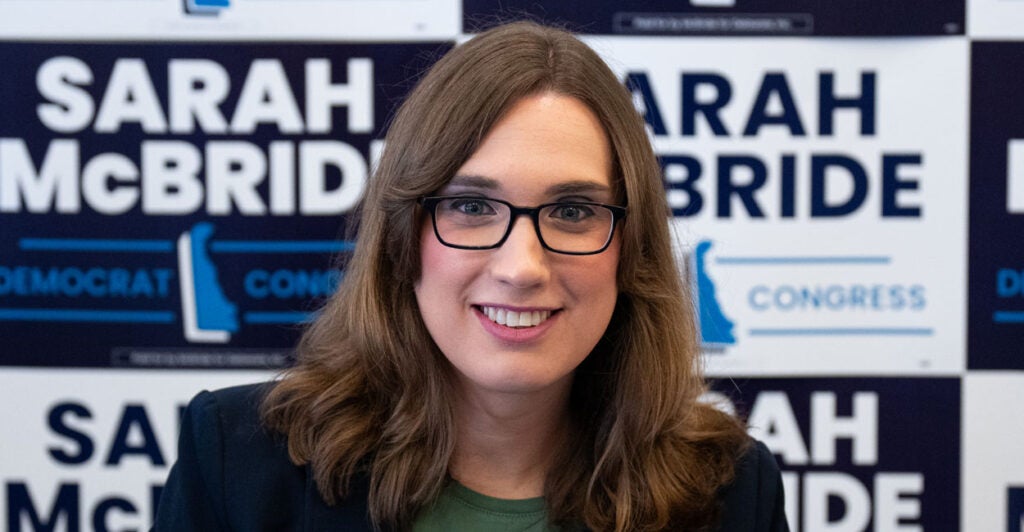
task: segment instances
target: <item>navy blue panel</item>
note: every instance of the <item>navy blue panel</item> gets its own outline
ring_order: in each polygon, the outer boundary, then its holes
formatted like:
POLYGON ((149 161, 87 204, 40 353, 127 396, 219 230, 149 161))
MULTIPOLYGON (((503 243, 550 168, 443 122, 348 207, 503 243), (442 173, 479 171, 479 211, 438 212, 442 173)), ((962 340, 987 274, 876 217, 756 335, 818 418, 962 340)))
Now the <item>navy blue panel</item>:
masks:
MULTIPOLYGON (((0 233, 0 365, 28 366, 273 367, 284 365, 302 325, 342 276, 337 258, 352 248, 343 239, 348 209, 336 209, 326 214, 303 214, 300 188, 303 146, 331 142, 343 142, 349 155, 369 166, 372 141, 382 138, 386 122, 420 73, 452 45, 448 43, 385 44, 211 43, 28 43, 0 42, 0 141, 8 150, 7 161, 0 160, 0 185, 0 233), (168 132, 144 131, 141 121, 125 122, 114 132, 97 131, 95 121, 105 95, 118 65, 137 74, 116 76, 132 86, 132 103, 145 99, 137 68, 140 59, 166 119, 170 112, 170 63, 183 59, 207 61, 197 69, 227 72, 228 87, 216 107, 230 124, 255 61, 281 65, 286 82, 257 84, 249 111, 266 114, 258 102, 281 101, 283 92, 290 92, 303 121, 298 131, 262 119, 253 131, 206 131, 203 124, 186 133, 183 127, 168 132), (224 213, 208 207, 209 185, 224 176, 207 174, 208 150, 232 143, 269 164, 274 150, 284 171, 273 195, 267 169, 254 189, 265 213, 243 212, 233 200, 224 213), (170 147, 196 155, 202 203, 172 215, 143 208, 144 189, 155 185, 146 179, 143 161, 144 146, 170 147), (326 104, 333 128, 311 129, 306 111, 307 62, 330 60, 329 84, 337 87, 347 82, 349 60, 371 65, 372 89, 362 92, 363 108, 372 108, 372 120, 353 126, 347 105, 326 104), (91 181, 138 196, 127 208, 108 213, 84 192, 85 173, 94 162, 100 170, 118 166, 134 168, 136 179, 91 181), (28 159, 33 173, 73 174, 66 182, 41 188, 61 192, 38 200, 33 209, 25 198, 27 181, 12 176, 23 172, 28 159), (73 126, 64 131, 42 118, 43 108, 60 115, 73 108, 87 112, 92 101, 92 118, 85 127, 73 126), (43 65, 56 61, 76 65, 65 69, 41 89, 36 80, 43 65), (272 195, 294 208, 272 210, 272 195), (195 324, 201 334, 186 337, 186 321, 195 324), (183 256, 181 245, 186 235, 191 242, 183 256), (292 199, 280 191, 292 188, 292 199)), ((347 180, 339 164, 326 164, 321 189, 336 190, 347 180)))
MULTIPOLYGON (((786 494, 787 499, 798 500, 799 515, 804 516, 808 502, 820 494, 809 493, 809 483, 827 476, 840 477, 843 482, 855 481, 870 498, 871 522, 865 529, 878 530, 874 524, 881 507, 891 508, 892 501, 877 487, 893 474, 919 475, 924 478, 921 491, 903 494, 902 498, 920 501, 920 514, 918 518, 901 519, 901 525, 918 525, 924 530, 944 530, 959 522, 960 450, 960 380, 953 378, 801 378, 797 379, 744 378, 717 380, 712 388, 728 396, 743 417, 770 402, 777 406, 766 409, 771 415, 764 419, 783 420, 790 411, 799 429, 801 443, 808 452, 808 459, 794 464, 792 454, 779 453, 776 457, 784 474, 798 481, 799 491, 786 494), (877 459, 870 463, 854 463, 852 439, 844 437, 823 439, 828 445, 835 445, 835 460, 831 463, 819 463, 814 458, 821 455, 814 442, 814 432, 827 433, 824 425, 813 427, 815 396, 820 400, 817 404, 819 418, 858 418, 867 424, 877 423, 877 459), (866 410, 854 412, 854 398, 859 394, 877 402, 877 416, 866 410), (822 409, 821 397, 834 396, 835 410, 822 409)), ((831 524, 843 519, 842 497, 829 497, 828 514, 831 524)), ((760 428, 772 434, 786 430, 780 425, 760 428)), ((799 525, 801 530, 815 529, 810 522, 799 525)), ((792 523, 803 517, 789 516, 792 523)))
POLYGON ((965 18, 965 0, 854 0, 838 2, 819 0, 691 0, 687 2, 667 0, 576 2, 525 0, 464 0, 464 27, 467 32, 474 32, 501 19, 528 17, 565 24, 575 31, 594 34, 677 35, 798 35, 843 36, 951 35, 964 34, 965 18))
POLYGON ((1024 532, 1024 502, 1024 487, 1011 486, 1007 488, 1007 532, 1024 532))
MULTIPOLYGON (((1009 176, 1008 161, 1008 141, 1024 137, 1024 42, 973 42, 972 49, 970 175, 968 357, 969 369, 1024 369, 1024 212, 1011 213, 1007 201, 1009 176)), ((1017 176, 1019 182, 1024 176, 1017 176)))

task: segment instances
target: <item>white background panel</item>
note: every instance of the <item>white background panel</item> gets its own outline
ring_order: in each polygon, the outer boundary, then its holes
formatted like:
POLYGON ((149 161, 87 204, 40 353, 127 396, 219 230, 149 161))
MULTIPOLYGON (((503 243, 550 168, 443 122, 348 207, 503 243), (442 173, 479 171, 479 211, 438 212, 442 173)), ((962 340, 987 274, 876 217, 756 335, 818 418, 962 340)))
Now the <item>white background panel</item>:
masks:
MULTIPOLYGON (((694 187, 703 195, 703 207, 696 216, 675 218, 674 226, 682 254, 704 240, 713 241, 705 262, 721 309, 734 326, 735 341, 708 358, 711 374, 817 374, 833 372, 867 374, 951 374, 964 368, 966 168, 968 48, 963 38, 849 40, 759 39, 678 39, 608 37, 590 39, 620 75, 640 72, 648 79, 668 134, 653 136, 658 154, 696 157, 704 168, 694 187), (866 198, 851 214, 835 217, 811 217, 811 157, 841 155, 855 161, 867 175, 866 198), (766 184, 752 195, 765 217, 752 217, 735 196, 728 217, 718 212, 716 176, 720 156, 753 156, 767 168, 766 184), (729 135, 716 137, 703 116, 697 116, 695 135, 682 134, 683 75, 712 74, 726 79, 732 96, 719 115, 729 135), (755 106, 757 94, 769 74, 781 74, 805 134, 798 135, 784 125, 765 125, 753 136, 742 135, 755 106), (861 110, 835 110, 832 135, 819 131, 820 73, 832 73, 836 97, 853 98, 863 94, 862 72, 875 76, 874 133, 861 130, 861 110), (883 157, 908 156, 920 159, 897 169, 898 178, 917 186, 895 192, 895 204, 902 208, 918 208, 921 214, 908 217, 883 216, 883 157), (795 157, 794 215, 786 218, 781 211, 783 154, 795 157), (843 258, 839 263, 736 263, 748 259, 792 259, 843 258), (805 289, 822 296, 816 305, 807 298, 792 298, 805 289)), ((826 174, 825 201, 842 204, 854 191, 848 172, 841 170, 826 174)), ((763 113, 779 117, 783 112, 780 90, 773 92, 763 113)), ((669 191, 669 200, 679 207, 688 205, 688 192, 669 191)), ((732 179, 738 184, 750 183, 750 174, 737 172, 732 179)), ((697 91, 698 101, 712 101, 717 94, 697 91)), ((685 180, 686 170, 677 170, 669 179, 685 180)))
POLYGON ((967 6, 968 36, 979 39, 1019 39, 1024 38, 1024 0, 967 0, 967 6))
POLYGON ((234 0, 217 14, 187 14, 183 0, 0 0, 0 37, 32 39, 46 38, 71 39, 203 39, 222 40, 267 39, 384 41, 388 40, 427 40, 450 39, 458 32, 461 24, 460 3, 456 0, 297 0, 285 2, 270 0, 234 0))
POLYGON ((1024 418, 1021 414, 1020 402, 1024 388, 1024 372, 971 372, 964 379, 963 388, 962 507, 962 531, 986 531, 1017 530, 1007 524, 1007 508, 1008 486, 1024 487, 1024 418))
MULTIPOLYGON (((0 426, 5 427, 0 443, 0 479, 5 494, 12 490, 12 484, 25 484, 42 521, 46 522, 61 483, 78 485, 82 530, 90 529, 95 509, 100 502, 114 497, 128 500, 136 509, 136 514, 112 509, 107 515, 107 526, 112 530, 147 529, 152 520, 152 504, 149 497, 151 487, 162 485, 177 455, 178 412, 198 391, 272 379, 273 373, 251 371, 71 370, 5 368, 0 371, 0 387, 5 399, 0 406, 0 426), (49 451, 55 449, 72 456, 83 455, 79 441, 55 431, 49 420, 51 412, 60 405, 76 405, 88 410, 88 417, 70 413, 63 415, 61 424, 84 436, 93 446, 92 456, 81 464, 66 464, 54 458, 49 451), (145 447, 147 442, 141 424, 148 422, 165 465, 155 464, 153 459, 141 454, 127 454, 115 464, 107 464, 122 419, 131 404, 130 429, 122 442, 133 448, 145 447), (140 406, 146 415, 138 416, 140 406)), ((0 516, 8 516, 7 496, 0 498, 0 516)), ((23 516, 23 526, 32 529, 23 516)))

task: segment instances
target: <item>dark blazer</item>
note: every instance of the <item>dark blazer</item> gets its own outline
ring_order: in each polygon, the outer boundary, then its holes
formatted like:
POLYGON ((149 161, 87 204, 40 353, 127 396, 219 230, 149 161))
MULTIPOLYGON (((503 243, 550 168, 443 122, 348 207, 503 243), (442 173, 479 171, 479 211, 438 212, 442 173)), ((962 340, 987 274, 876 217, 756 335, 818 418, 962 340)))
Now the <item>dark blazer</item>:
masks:
MULTIPOLYGON (((369 531, 373 529, 367 518, 368 478, 353 480, 349 496, 337 506, 328 506, 320 497, 308 466, 296 466, 289 461, 284 438, 270 435, 261 427, 257 410, 266 385, 251 385, 200 393, 190 402, 182 420, 177 463, 171 469, 157 509, 155 531, 369 531)), ((780 473, 773 457, 764 445, 758 441, 738 464, 735 481, 722 492, 724 511, 719 530, 731 532, 750 531, 787 531, 780 473)))

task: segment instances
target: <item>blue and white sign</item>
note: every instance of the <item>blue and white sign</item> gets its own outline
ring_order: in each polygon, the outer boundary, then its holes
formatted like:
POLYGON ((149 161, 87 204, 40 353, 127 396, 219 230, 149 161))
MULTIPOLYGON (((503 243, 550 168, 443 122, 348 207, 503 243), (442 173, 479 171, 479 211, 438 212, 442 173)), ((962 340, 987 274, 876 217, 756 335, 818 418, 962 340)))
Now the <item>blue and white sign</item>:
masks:
POLYGON ((180 40, 273 40, 386 42, 397 41, 433 41, 454 39, 460 29, 460 0, 326 0, 306 1, 284 0, 74 0, 0 0, 0 39, 23 39, 150 40, 157 39, 180 40))
POLYGON ((464 0, 464 26, 466 32, 476 32, 482 24, 494 23, 493 15, 519 16, 526 13, 544 20, 567 24, 574 31, 593 34, 615 34, 673 36, 893 36, 955 35, 964 33, 965 0, 903 0, 899 2, 876 0, 865 2, 820 2, 809 0, 641 0, 578 2, 523 0, 464 0))
POLYGON ((972 47, 970 202, 970 245, 969 362, 970 369, 1024 369, 1024 248, 1021 244, 1024 233, 1024 123, 1020 118, 1024 112, 1024 102, 1021 97, 1024 85, 1024 42, 974 42, 972 47))
POLYGON ((0 43, 0 65, 5 81, 0 88, 0 257, 0 337, 6 338, 1 364, 22 366, 279 367, 285 364, 300 327, 343 276, 334 259, 352 248, 342 239, 346 216, 361 199, 387 116, 441 44, 342 45, 268 44, 46 44, 0 43))
POLYGON ((0 464, 0 524, 7 532, 53 530, 74 532, 81 530, 147 530, 151 525, 167 472, 176 459, 179 418, 188 400, 200 390, 269 380, 269 372, 233 371, 164 372, 148 370, 69 370, 5 368, 0 373, 0 387, 10 399, 0 404, 0 423, 18 436, 4 438, 0 464))
POLYGON ((1024 532, 1024 486, 1012 486, 1007 488, 1007 532, 1024 532))
POLYGON ((974 40, 987 39, 1024 39, 1024 1, 1018 0, 967 0, 968 22, 968 35, 974 40))
POLYGON ((963 509, 962 530, 984 530, 1018 532, 1024 529, 1024 465, 1020 459, 1022 444, 1024 440, 1024 419, 1020 414, 1020 399, 1024 384, 1024 374, 1016 372, 971 371, 964 379, 963 390, 963 509))
POLYGON ((955 373, 963 368, 966 233, 966 121, 959 105, 967 96, 967 44, 960 38, 894 40, 890 41, 738 39, 672 40, 630 37, 594 37, 589 39, 628 85, 645 117, 661 166, 679 248, 700 307, 701 329, 710 372, 719 375, 754 374, 858 374, 955 373))
MULTIPOLYGON (((787 516, 791 531, 852 530, 949 530, 959 522, 959 453, 960 423, 959 410, 948 406, 960 403, 960 379, 900 378, 871 379, 855 378, 723 380, 715 384, 717 399, 747 418, 751 434, 764 442, 775 455, 783 472, 787 516), (943 443, 929 446, 921 438, 943 443)), ((963 530, 998 530, 994 528, 970 526, 963 530)))

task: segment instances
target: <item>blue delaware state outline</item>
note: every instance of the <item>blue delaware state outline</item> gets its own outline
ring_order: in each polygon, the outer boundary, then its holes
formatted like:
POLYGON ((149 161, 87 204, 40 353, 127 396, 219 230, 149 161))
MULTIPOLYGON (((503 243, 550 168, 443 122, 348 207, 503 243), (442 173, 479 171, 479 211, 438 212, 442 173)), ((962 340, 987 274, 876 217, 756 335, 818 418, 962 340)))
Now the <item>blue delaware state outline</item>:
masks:
POLYGON ((190 231, 182 232, 177 241, 180 295, 181 293, 183 332, 186 340, 190 342, 219 343, 227 343, 231 339, 231 333, 238 331, 237 307, 227 300, 221 290, 216 278, 216 270, 205 247, 214 230, 212 224, 204 222, 195 225, 190 231))
POLYGON ((195 15, 214 16, 218 15, 221 10, 230 7, 230 0, 182 0, 184 4, 184 9, 186 14, 195 15))
POLYGON ((701 240, 696 246, 690 259, 692 276, 691 285, 696 296, 698 324, 701 336, 701 346, 703 350, 719 350, 727 346, 736 344, 736 338, 733 332, 734 322, 726 316, 717 297, 715 283, 707 273, 706 256, 712 245, 712 240, 701 240))

